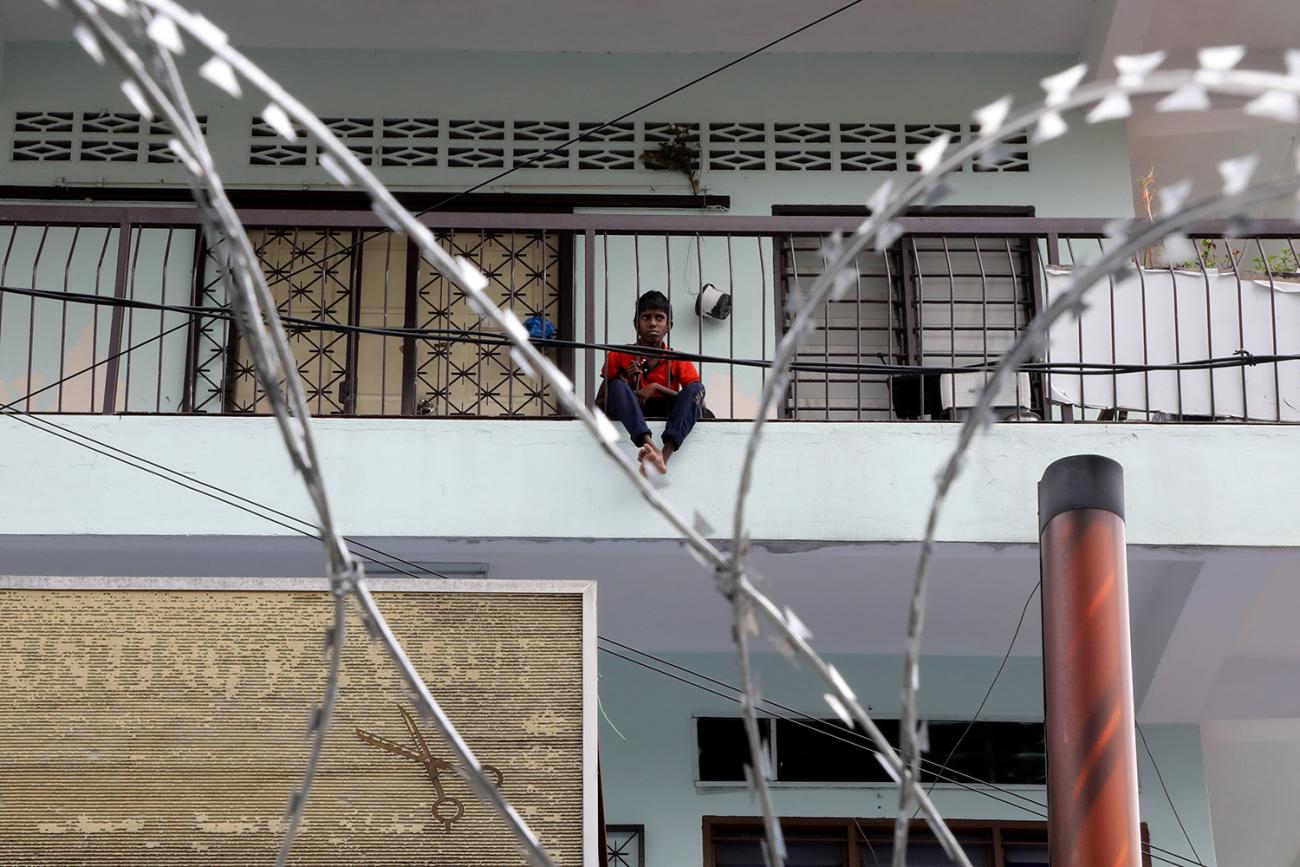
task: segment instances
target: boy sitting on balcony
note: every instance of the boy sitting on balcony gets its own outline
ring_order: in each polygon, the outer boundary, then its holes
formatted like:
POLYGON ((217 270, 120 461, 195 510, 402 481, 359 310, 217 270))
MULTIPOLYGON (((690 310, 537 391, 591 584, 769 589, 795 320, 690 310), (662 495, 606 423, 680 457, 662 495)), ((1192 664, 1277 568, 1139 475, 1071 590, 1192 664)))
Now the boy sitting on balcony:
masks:
MULTIPOLYGON (((611 417, 620 421, 640 450, 638 457, 644 474, 647 463, 660 474, 665 473, 669 459, 681 447, 703 410, 704 388, 695 365, 688 361, 641 355, 634 352, 611 351, 608 355, 602 370, 603 381, 596 398, 597 404, 611 417), (646 416, 668 419, 662 436, 663 448, 656 448, 646 416)), ((667 296, 653 289, 637 300, 635 322, 637 346, 667 349, 667 337, 672 325, 672 315, 667 296)))

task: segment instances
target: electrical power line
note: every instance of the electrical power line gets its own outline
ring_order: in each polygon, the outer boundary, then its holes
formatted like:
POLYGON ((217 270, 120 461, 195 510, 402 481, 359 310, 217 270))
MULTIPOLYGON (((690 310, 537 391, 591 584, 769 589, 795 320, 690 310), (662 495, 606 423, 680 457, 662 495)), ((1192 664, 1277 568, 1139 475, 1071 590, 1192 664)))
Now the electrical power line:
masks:
MULTIPOLYGON (((515 172, 529 167, 574 145, 587 140, 604 130, 748 60, 860 4, 864 0, 851 1, 817 18, 666 92, 550 148, 539 152, 484 180, 450 195, 414 214, 418 218, 498 181, 515 172)), ((277 277, 268 287, 291 279, 299 274, 319 268, 331 259, 350 255, 370 241, 383 236, 387 230, 381 230, 368 234, 311 264, 277 277)))
POLYGON ((1163 792, 1178 824, 1195 858, 1199 861, 1200 857, 1182 820, 1178 810, 1166 785, 1158 765, 1139 724, 1136 728, 1146 753, 1151 763, 1163 792))
MULTIPOLYGON (((1052 373, 1071 376, 1108 376, 1168 371, 1216 370, 1300 361, 1300 354, 1276 354, 1260 355, 1240 351, 1232 355, 1168 363, 1026 362, 1019 369, 1031 373, 1052 373)), ((289 333, 313 330, 352 334, 505 347, 511 345, 507 335, 455 329, 430 329, 357 325, 280 315, 289 333)), ((229 308, 171 304, 83 293, 0 286, 0 292, 59 302, 176 313, 199 319, 207 318, 233 322, 236 315, 229 308)), ((948 366, 881 363, 800 361, 791 365, 791 369, 800 372, 855 375, 889 375, 963 373, 988 371, 997 365, 992 359, 963 366, 948 366)), ((637 353, 652 357, 738 367, 771 368, 770 360, 701 354, 670 349, 636 346, 637 353)), ((550 338, 534 338, 532 343, 547 348, 606 352, 627 350, 629 345, 550 338)), ((187 324, 183 323, 164 332, 169 333, 187 324)))
MULTIPOLYGON (((630 651, 733 691, 732 696, 605 647, 600 647, 601 651, 707 693, 732 701, 742 691, 738 687, 613 640, 600 636, 601 641, 630 651)), ((953 771, 948 771, 973 779, 975 783, 965 783, 950 776, 944 777, 942 781, 982 795, 1040 818, 1046 818, 1046 805, 1011 790, 953 771), (1035 809, 1007 800, 999 795, 1017 798, 1030 804, 1035 809)), ((822 723, 818 718, 774 701, 763 699, 760 703, 791 713, 798 719, 765 709, 772 717, 809 728, 825 736, 873 753, 878 752, 855 729, 836 734, 804 723, 809 722, 822 723), (853 736, 852 741, 843 735, 853 736)), ((1206 867, 1203 863, 1148 843, 1142 843, 1143 849, 1155 860, 1180 867, 1206 867)))
POLYGON ((977 708, 957 739, 949 750, 940 767, 945 770, 962 743, 978 720, 988 701, 1009 660, 1025 620, 1031 601, 1038 592, 1041 586, 1041 581, 1037 581, 1031 590, 1026 599, 1006 650, 988 687, 985 692, 977 708))
MULTIPOLYGON (((20 403, 156 340, 190 323, 184 322, 15 399, 0 408, 0 412, 27 426, 227 505, 303 536, 319 539, 319 534, 280 520, 276 516, 316 529, 310 522, 173 469, 16 407, 20 403)), ((947 767, 956 745, 942 764, 922 759, 924 765, 940 765, 935 778, 982 794, 1007 805, 1044 817, 1042 813, 993 794, 990 789, 1018 799, 1038 808, 1047 806, 1031 798, 947 767), (964 783, 954 778, 954 774, 965 777, 975 783, 964 783)), ((447 576, 352 538, 344 537, 352 545, 386 558, 382 561, 363 554, 361 559, 413 578, 422 578, 431 575, 445 580, 447 576), (399 563, 418 571, 409 571, 393 564, 399 563)), ((597 636, 601 640, 737 692, 739 688, 603 636, 597 636)), ((1003 670, 1022 626, 1030 601, 1039 588, 1037 583, 1026 600, 1007 651, 975 715, 977 719, 1003 670)), ((781 718, 874 753, 879 752, 854 730, 847 731, 855 740, 782 716, 781 718)), ((606 652, 729 700, 734 698, 602 647, 606 652)), ((1143 734, 1142 739, 1173 812, 1194 854, 1200 859, 1170 796, 1143 734)), ((1200 862, 1149 844, 1150 856, 1168 864, 1179 864, 1155 853, 1160 852, 1182 860, 1195 867, 1206 867, 1200 862)), ((816 718, 776 702, 765 699, 763 703, 817 722, 816 718)), ((968 733, 974 720, 963 730, 962 739, 968 733)))
MULTIPOLYGON (((317 534, 273 517, 277 515, 312 527, 309 522, 162 465, 84 434, 53 423, 49 419, 24 411, 10 408, 3 413, 16 421, 60 439, 257 517, 300 535, 317 538, 317 534)), ((942 768, 935 776, 1005 804, 1041 817, 1046 814, 999 796, 995 792, 1016 798, 1038 808, 1046 808, 1042 804, 1028 797, 958 771, 942 768), (975 783, 967 783, 954 778, 954 774, 966 777, 975 783)), ((367 555, 359 555, 368 562, 383 565, 409 577, 422 578, 429 574, 442 578, 447 577, 367 544, 359 544, 349 538, 349 543, 389 559, 383 562, 367 555), (421 575, 396 566, 394 561, 426 573, 421 575)), ((657 661, 737 692, 740 688, 599 635, 600 640, 657 661)), ((734 698, 636 660, 628 658, 605 648, 606 652, 729 700, 734 698)), ((815 727, 816 731, 874 753, 879 752, 855 731, 846 732, 852 739, 815 727)), ((765 700, 764 704, 819 722, 816 718, 776 702, 765 700)), ((1152 857, 1170 864, 1178 864, 1154 853, 1165 850, 1152 846, 1152 857)), ((1170 852, 1166 852, 1196 867, 1204 867, 1201 863, 1170 852)), ((924 764, 935 765, 932 761, 924 760, 924 764)))

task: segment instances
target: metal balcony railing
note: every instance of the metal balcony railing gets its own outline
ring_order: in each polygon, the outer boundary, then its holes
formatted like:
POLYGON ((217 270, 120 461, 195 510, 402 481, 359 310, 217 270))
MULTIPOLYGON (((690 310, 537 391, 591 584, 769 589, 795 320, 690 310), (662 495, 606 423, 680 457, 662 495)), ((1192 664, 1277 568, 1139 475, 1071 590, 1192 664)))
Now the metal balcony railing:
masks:
MULTIPOLYGON (((254 414, 266 411, 266 400, 229 314, 221 270, 192 208, 13 205, 0 205, 0 403, 25 412, 254 414)), ((774 349, 789 322, 792 306, 822 271, 821 241, 831 231, 853 231, 857 218, 443 213, 423 217, 444 244, 485 271, 495 298, 525 320, 590 402, 606 346, 632 343, 635 299, 650 288, 668 294, 674 313, 671 347, 694 358, 707 388, 707 406, 718 419, 752 419, 774 349), (732 313, 723 320, 698 313, 696 300, 705 285, 730 296, 732 313)), ((1136 257, 1129 271, 1092 290, 1085 314, 1053 327, 1051 338, 999 399, 1001 418, 1017 420, 1300 421, 1300 283, 1296 223, 1265 220, 1244 238, 1218 223, 1195 227, 1196 260, 1157 267, 1159 250, 1136 257)), ((821 305, 812 337, 800 350, 779 416, 791 420, 874 421, 959 418, 990 363, 1011 345, 1037 311, 1067 287, 1074 267, 1106 249, 1105 221, 1016 217, 915 217, 902 220, 906 233, 887 253, 862 252, 845 296, 821 305)), ((554 393, 516 368, 500 336, 474 315, 458 292, 372 214, 349 211, 262 210, 241 213, 285 321, 311 411, 318 415, 549 418, 562 412, 554 393)))

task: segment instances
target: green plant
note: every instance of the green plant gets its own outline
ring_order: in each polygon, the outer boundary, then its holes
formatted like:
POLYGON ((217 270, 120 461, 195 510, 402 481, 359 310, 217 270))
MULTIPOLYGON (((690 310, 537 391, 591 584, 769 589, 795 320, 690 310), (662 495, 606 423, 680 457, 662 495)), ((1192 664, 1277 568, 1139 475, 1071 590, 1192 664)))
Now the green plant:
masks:
POLYGON ((1240 258, 1242 251, 1238 249, 1230 249, 1220 256, 1218 249, 1218 241, 1210 238, 1201 238, 1199 242, 1199 258, 1181 263, 1174 266, 1177 270, 1197 270, 1203 267, 1207 269, 1232 269, 1240 258))
POLYGON ((659 143, 655 149, 643 152, 639 158, 649 169, 672 170, 681 172, 688 180, 695 195, 700 195, 698 172, 700 150, 693 131, 685 126, 672 125, 665 131, 672 137, 659 143))
POLYGON ((1300 272, 1300 264, 1293 249, 1289 247, 1276 253, 1253 258, 1252 263, 1256 270, 1274 274, 1292 274, 1300 272))

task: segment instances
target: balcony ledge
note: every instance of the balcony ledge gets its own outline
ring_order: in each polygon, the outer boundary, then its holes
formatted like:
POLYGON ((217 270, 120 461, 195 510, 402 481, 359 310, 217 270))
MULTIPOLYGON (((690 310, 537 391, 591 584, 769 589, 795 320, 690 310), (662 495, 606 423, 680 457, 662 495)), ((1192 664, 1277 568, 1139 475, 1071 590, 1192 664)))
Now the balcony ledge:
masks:
MULTIPOLYGON (((341 527, 349 534, 485 538, 665 538, 673 533, 596 450, 584 427, 573 421, 382 419, 324 419, 314 422, 327 481, 341 527)), ((977 442, 939 528, 942 541, 1021 543, 1036 541, 1036 483, 1049 462, 1072 453, 1100 453, 1117 459, 1125 469, 1130 543, 1183 546, 1300 546, 1300 525, 1294 514, 1295 479, 1300 478, 1300 437, 1295 428, 1264 425, 1117 424, 999 424, 977 442)), ((957 425, 924 423, 772 423, 766 430, 748 510, 752 538, 776 540, 906 542, 920 539, 935 477, 958 433, 957 425)), ((9 495, 0 501, 0 526, 5 534, 284 535, 281 527, 11 421, 0 427, 0 465, 9 495)), ((272 419, 258 417, 50 416, 60 425, 296 516, 311 517, 309 504, 282 448, 272 419)), ((702 423, 674 461, 663 495, 689 518, 698 512, 722 532, 728 527, 748 424, 702 423)))

